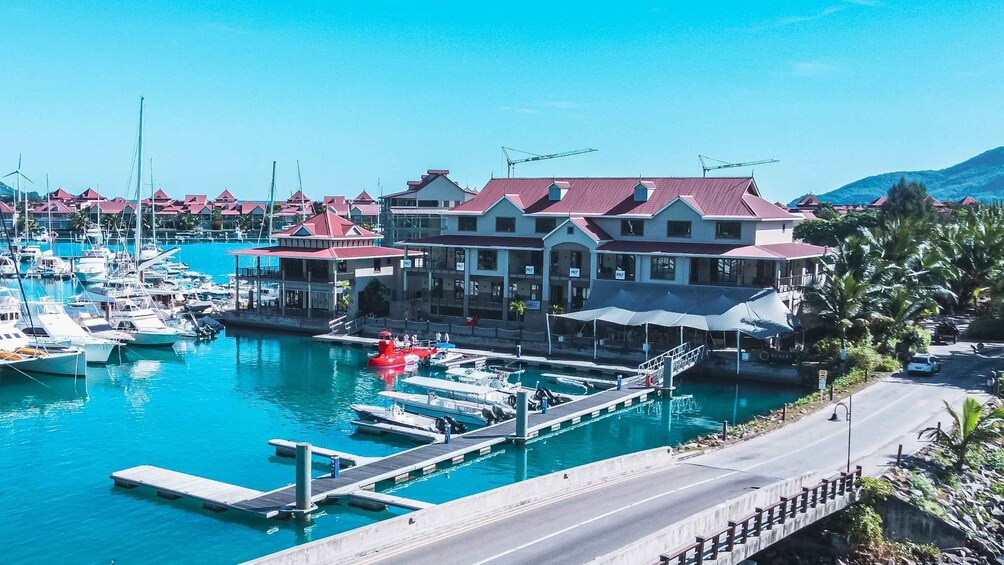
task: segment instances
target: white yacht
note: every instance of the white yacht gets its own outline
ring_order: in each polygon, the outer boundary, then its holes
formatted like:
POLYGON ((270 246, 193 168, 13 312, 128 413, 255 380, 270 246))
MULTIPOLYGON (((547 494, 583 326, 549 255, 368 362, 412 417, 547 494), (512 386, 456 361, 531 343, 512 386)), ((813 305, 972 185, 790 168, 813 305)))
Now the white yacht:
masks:
POLYGON ((163 249, 162 249, 154 243, 147 243, 142 246, 139 253, 139 261, 145 261, 154 258, 163 253, 163 249))
POLYGON ((28 263, 33 262, 43 255, 40 245, 24 245, 19 249, 17 256, 19 261, 23 263, 28 263))
POLYGON ((46 251, 36 258, 33 263, 28 272, 32 275, 44 277, 61 277, 69 274, 72 270, 70 264, 54 254, 50 251, 46 251))
POLYGON ((138 297, 116 299, 111 311, 109 321, 112 328, 132 334, 135 339, 134 345, 147 346, 161 346, 168 347, 173 346, 180 336, 179 331, 166 325, 151 307, 137 303, 138 297))
POLYGON ((74 271, 77 278, 84 284, 102 282, 106 279, 108 272, 108 262, 110 251, 102 247, 93 247, 84 251, 82 256, 78 260, 77 265, 74 271))
POLYGON ((78 347, 83 349, 88 363, 97 364, 105 364, 121 343, 111 339, 91 335, 76 323, 66 312, 62 304, 49 300, 27 303, 27 316, 23 317, 19 325, 24 333, 33 335, 38 342, 46 344, 78 347))
POLYGON ((127 345, 135 342, 135 337, 131 333, 114 329, 105 318, 86 312, 81 312, 75 315, 74 320, 87 334, 115 341, 122 345, 127 345))
POLYGON ((86 229, 83 235, 85 240, 93 245, 101 245, 104 241, 104 235, 100 227, 96 225, 92 225, 86 229))
POLYGON ((436 391, 429 391, 426 395, 405 393, 393 391, 380 391, 379 395, 390 400, 399 405, 407 412, 434 417, 448 417, 467 425, 484 426, 494 422, 498 419, 510 419, 515 415, 510 409, 504 409, 499 405, 486 402, 479 402, 441 397, 436 391))
POLYGON ((20 320, 20 301, 10 296, 0 297, 0 371, 18 374, 24 371, 78 377, 84 377, 86 360, 83 350, 71 347, 59 348, 33 345, 28 337, 14 325, 20 320))
POLYGON ((19 271, 19 264, 9 255, 0 255, 0 276, 9 277, 15 276, 19 271))

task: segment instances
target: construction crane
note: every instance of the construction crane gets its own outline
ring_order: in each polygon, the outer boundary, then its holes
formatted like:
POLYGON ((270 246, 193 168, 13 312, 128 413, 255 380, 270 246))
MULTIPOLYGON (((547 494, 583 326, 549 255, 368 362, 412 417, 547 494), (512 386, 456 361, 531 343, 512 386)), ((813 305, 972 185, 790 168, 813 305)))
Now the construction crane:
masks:
POLYGON ((551 154, 541 155, 504 146, 502 146, 502 150, 505 156, 507 163, 507 175, 510 179, 513 174, 516 164, 537 161, 546 160, 569 156, 577 155, 597 151, 597 149, 591 148, 580 149, 551 154), (509 151, 530 155, 530 157, 513 160, 510 155, 509 151))
POLYGON ((706 177, 708 171, 729 168, 742 167, 765 164, 780 162, 775 159, 769 159, 737 163, 732 163, 715 159, 701 155, 699 155, 702 171, 702 176, 706 177), (720 164, 708 166, 706 160, 715 162, 720 164))

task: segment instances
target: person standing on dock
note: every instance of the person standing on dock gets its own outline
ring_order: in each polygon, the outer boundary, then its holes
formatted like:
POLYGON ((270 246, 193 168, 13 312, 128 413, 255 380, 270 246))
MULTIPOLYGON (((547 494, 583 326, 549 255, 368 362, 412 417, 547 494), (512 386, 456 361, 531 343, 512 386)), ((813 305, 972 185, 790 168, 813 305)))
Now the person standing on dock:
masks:
POLYGON ((444 333, 443 338, 443 342, 445 343, 449 343, 450 341, 449 335, 448 333, 444 333))
POLYGON ((437 332, 435 336, 436 342, 437 344, 442 342, 442 334, 441 332, 437 332))
POLYGON ((413 347, 415 347, 419 346, 419 342, 418 339, 417 334, 412 334, 411 341, 413 347))

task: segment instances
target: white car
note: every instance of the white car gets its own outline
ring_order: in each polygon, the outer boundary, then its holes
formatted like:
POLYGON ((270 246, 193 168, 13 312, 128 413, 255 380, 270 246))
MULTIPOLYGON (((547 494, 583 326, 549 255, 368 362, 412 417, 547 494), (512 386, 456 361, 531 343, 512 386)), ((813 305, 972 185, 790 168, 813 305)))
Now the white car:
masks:
POLYGON ((921 353, 913 356, 907 367, 907 374, 916 374, 931 375, 940 372, 941 364, 938 358, 929 353, 921 353))

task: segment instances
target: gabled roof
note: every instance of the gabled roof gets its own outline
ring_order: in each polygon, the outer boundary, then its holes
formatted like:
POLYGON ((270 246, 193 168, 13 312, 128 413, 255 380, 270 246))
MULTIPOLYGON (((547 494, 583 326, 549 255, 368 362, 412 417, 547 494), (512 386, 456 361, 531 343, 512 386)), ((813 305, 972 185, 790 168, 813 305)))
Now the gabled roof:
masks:
POLYGON ((286 202, 292 204, 299 204, 312 202, 301 190, 297 190, 286 202))
POLYGON ((439 177, 443 177, 459 189, 470 194, 477 194, 476 191, 460 187, 456 182, 448 178, 449 170, 428 169, 426 174, 422 175, 420 180, 412 181, 407 182, 407 189, 403 191, 383 196, 383 199, 396 197, 406 195, 412 192, 418 191, 439 177))
POLYGON ((125 201, 124 199, 120 200, 116 199, 109 201, 105 200, 95 202, 91 207, 96 207, 103 214, 116 214, 121 213, 128 209, 130 211, 135 209, 134 203, 125 201))
POLYGON ((236 197, 234 197, 232 193, 226 188, 220 195, 216 197, 215 202, 232 202, 236 201, 236 197))
POLYGON ((91 188, 89 188, 80 194, 78 198, 82 200, 99 200, 102 198, 98 192, 91 188))
POLYGON ((205 204, 207 200, 206 195, 190 194, 185 196, 184 202, 187 204, 205 204))
POLYGON ((349 212, 349 205, 344 196, 325 196, 323 200, 323 206, 326 208, 333 209, 336 214, 343 215, 347 215, 349 212))
POLYGON ((53 200, 50 202, 44 202, 32 210, 35 213, 68 214, 73 213, 74 210, 61 201, 57 200, 53 200))
POLYGON ((53 200, 71 201, 76 200, 74 196, 62 188, 58 188, 58 189, 49 194, 48 197, 53 200))
POLYGON ((609 234, 592 219, 580 217, 573 217, 568 220, 577 226, 588 236, 595 241, 609 241, 613 239, 609 234))
POLYGON ((357 215, 366 216, 378 216, 380 213, 380 204, 354 204, 350 210, 350 215, 358 211, 357 215))
POLYGON ((967 196, 958 202, 961 205, 968 206, 973 205, 977 205, 981 203, 978 200, 971 196, 967 196))
POLYGON ((754 181, 751 177, 731 178, 724 177, 658 178, 619 177, 615 178, 514 178, 492 179, 475 197, 452 210, 457 213, 483 213, 504 197, 523 204, 522 209, 525 214, 573 216, 615 216, 619 215, 651 217, 679 198, 704 215, 711 217, 728 217, 758 219, 792 219, 798 217, 761 198, 754 181), (655 187, 645 201, 634 201, 634 189, 643 179, 655 187), (560 200, 549 200, 549 189, 554 183, 564 189, 560 200))
POLYGON ((166 194, 162 189, 158 189, 153 196, 153 200, 158 202, 163 201, 169 201, 174 200, 166 194))
POLYGON ((12 206, 8 204, 1 201, 0 202, 0 212, 3 212, 5 214, 11 214, 15 213, 15 212, 12 206))
POLYGON ((358 226, 352 222, 341 217, 327 209, 325 211, 286 229, 278 233, 279 236, 313 237, 330 238, 346 238, 357 237, 374 238, 378 235, 358 226))
POLYGON ((796 202, 796 206, 801 207, 805 206, 807 207, 814 206, 818 206, 820 203, 819 199, 813 194, 807 194, 796 202))
POLYGON ((867 204, 868 207, 880 207, 884 205, 888 198, 884 195, 882 195, 867 204))
POLYGON ((239 209, 241 214, 250 214, 257 210, 261 210, 264 213, 268 206, 265 203, 259 202, 246 201, 241 203, 239 209))
POLYGON ((356 197, 351 201, 354 203, 372 203, 376 201, 364 190, 356 197))

